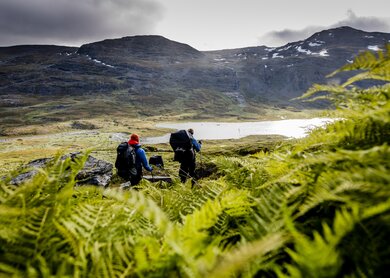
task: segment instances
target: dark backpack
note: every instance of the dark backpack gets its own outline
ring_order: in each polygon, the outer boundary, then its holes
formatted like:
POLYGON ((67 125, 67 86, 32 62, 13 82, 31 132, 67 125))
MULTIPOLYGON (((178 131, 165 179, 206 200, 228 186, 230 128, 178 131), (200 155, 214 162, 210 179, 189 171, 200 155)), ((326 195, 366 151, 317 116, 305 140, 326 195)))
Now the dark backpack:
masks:
POLYGON ((117 146, 117 155, 115 163, 115 167, 117 168, 118 175, 121 177, 125 179, 130 179, 131 176, 133 176, 137 175, 136 165, 135 160, 136 162, 136 155, 135 148, 134 148, 126 142, 123 142, 117 146))
POLYGON ((164 166, 163 159, 161 155, 153 155, 155 156, 151 156, 149 160, 149 164, 154 165, 156 165, 158 167, 164 168, 164 166))
POLYGON ((185 158, 191 158, 194 154, 193 155, 192 142, 192 135, 186 130, 179 130, 179 131, 172 133, 171 134, 169 142, 174 152, 174 161, 182 162, 185 158))

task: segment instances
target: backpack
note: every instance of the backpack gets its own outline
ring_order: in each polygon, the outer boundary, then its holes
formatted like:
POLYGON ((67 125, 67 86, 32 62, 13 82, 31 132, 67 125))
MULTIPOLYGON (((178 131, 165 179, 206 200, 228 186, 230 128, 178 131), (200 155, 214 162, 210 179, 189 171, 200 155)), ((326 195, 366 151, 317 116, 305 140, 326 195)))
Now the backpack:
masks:
POLYGON ((174 161, 182 162, 185 158, 192 158, 194 154, 193 152, 192 145, 192 135, 186 130, 179 130, 179 131, 172 133, 171 133, 169 142, 174 152, 174 161))
POLYGON ((153 155, 155 156, 151 156, 149 160, 149 164, 154 165, 158 166, 156 167, 161 167, 162 169, 164 168, 164 164, 163 159, 161 155, 153 155))
POLYGON ((131 176, 136 176, 137 172, 135 163, 136 159, 136 155, 135 148, 134 148, 126 142, 123 142, 118 145, 117 150, 117 155, 115 163, 115 167, 117 168, 118 175, 121 177, 125 179, 130 179, 131 176))

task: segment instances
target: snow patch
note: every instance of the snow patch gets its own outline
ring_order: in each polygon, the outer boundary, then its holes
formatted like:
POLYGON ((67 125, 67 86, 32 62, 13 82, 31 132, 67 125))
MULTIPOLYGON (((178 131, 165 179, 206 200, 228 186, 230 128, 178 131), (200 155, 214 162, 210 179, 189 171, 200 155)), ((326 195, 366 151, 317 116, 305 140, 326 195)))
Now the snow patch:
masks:
POLYGON ((289 45, 289 46, 279 49, 279 51, 285 51, 292 47, 292 45, 289 45))
POLYGON ((382 50, 376 45, 369 45, 367 48, 370 50, 377 51, 382 50))
POLYGON ((110 68, 116 68, 114 66, 107 64, 103 63, 101 64, 110 68))
MULTIPOLYGON (((328 56, 329 56, 329 55, 326 49, 324 49, 320 51, 319 54, 321 56, 325 56, 323 57, 328 56)), ((313 54, 315 54, 314 52, 313 54)))
POLYGON ((281 55, 280 56, 278 52, 275 53, 274 52, 272 58, 283 58, 285 57, 281 55))
POLYGON ((89 55, 86 55, 87 58, 92 61, 98 64, 100 64, 107 67, 111 68, 115 68, 115 67, 109 64, 107 64, 101 61, 96 59, 92 59, 89 55))
POLYGON ((246 53, 238 53, 240 54, 235 54, 236 56, 241 58, 245 60, 247 59, 246 53))
POLYGON ((298 52, 307 54, 308 55, 317 55, 322 56, 326 57, 324 56, 329 56, 329 55, 326 49, 323 49, 319 52, 313 52, 309 50, 305 49, 300 46, 296 47, 295 47, 298 52))
POLYGON ((265 48, 266 51, 270 52, 276 49, 274 48, 265 48))
POLYGON ((374 36, 370 36, 367 35, 363 37, 366 38, 370 38, 368 39, 374 38, 374 36))
POLYGON ((310 50, 303 49, 301 46, 297 46, 299 47, 295 47, 298 52, 305 53, 309 55, 312 53, 310 50))
POLYGON ((322 45, 316 42, 309 42, 309 46, 312 47, 320 46, 322 45))
POLYGON ((262 60, 268 60, 268 57, 262 57, 262 60))

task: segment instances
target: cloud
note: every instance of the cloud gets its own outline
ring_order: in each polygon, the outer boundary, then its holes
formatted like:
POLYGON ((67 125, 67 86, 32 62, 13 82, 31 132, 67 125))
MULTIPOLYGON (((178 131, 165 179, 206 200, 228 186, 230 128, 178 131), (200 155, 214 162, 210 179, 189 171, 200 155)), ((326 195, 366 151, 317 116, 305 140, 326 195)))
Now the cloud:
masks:
POLYGON ((313 34, 322 30, 344 26, 349 26, 358 29, 370 32, 376 31, 381 32, 390 32, 390 18, 366 17, 360 17, 355 14, 352 10, 347 10, 347 18, 329 26, 309 26, 303 29, 299 30, 285 29, 286 30, 268 32, 263 36, 259 38, 259 43, 269 46, 278 46, 283 45, 287 43, 301 40, 305 39, 309 37, 313 34))
POLYGON ((310 26, 300 30, 296 30, 286 29, 279 31, 272 31, 267 33, 263 36, 259 38, 260 45, 261 44, 263 44, 269 46, 278 46, 283 45, 287 43, 301 40, 306 38, 310 36, 314 33, 324 29, 326 29, 326 28, 318 26, 310 26))
POLYGON ((1 0, 0 5, 0 45, 31 44, 45 44, 49 43, 54 44, 77 45, 98 40, 140 34, 150 34, 154 29, 157 23, 162 17, 162 7, 153 0, 1 0))
POLYGON ((348 10, 347 13, 348 17, 344 20, 342 20, 331 26, 332 27, 349 26, 358 29, 371 32, 374 31, 390 32, 390 22, 388 18, 368 17, 360 17, 355 14, 352 10, 348 10))

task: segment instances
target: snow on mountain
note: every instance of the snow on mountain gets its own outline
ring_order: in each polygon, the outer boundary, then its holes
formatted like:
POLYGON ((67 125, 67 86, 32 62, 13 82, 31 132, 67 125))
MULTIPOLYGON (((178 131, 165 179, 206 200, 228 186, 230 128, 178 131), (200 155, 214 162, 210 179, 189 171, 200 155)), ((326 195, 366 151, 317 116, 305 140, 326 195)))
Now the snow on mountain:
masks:
POLYGON ((378 45, 370 45, 366 47, 368 48, 367 49, 375 51, 377 51, 381 50, 378 45))

